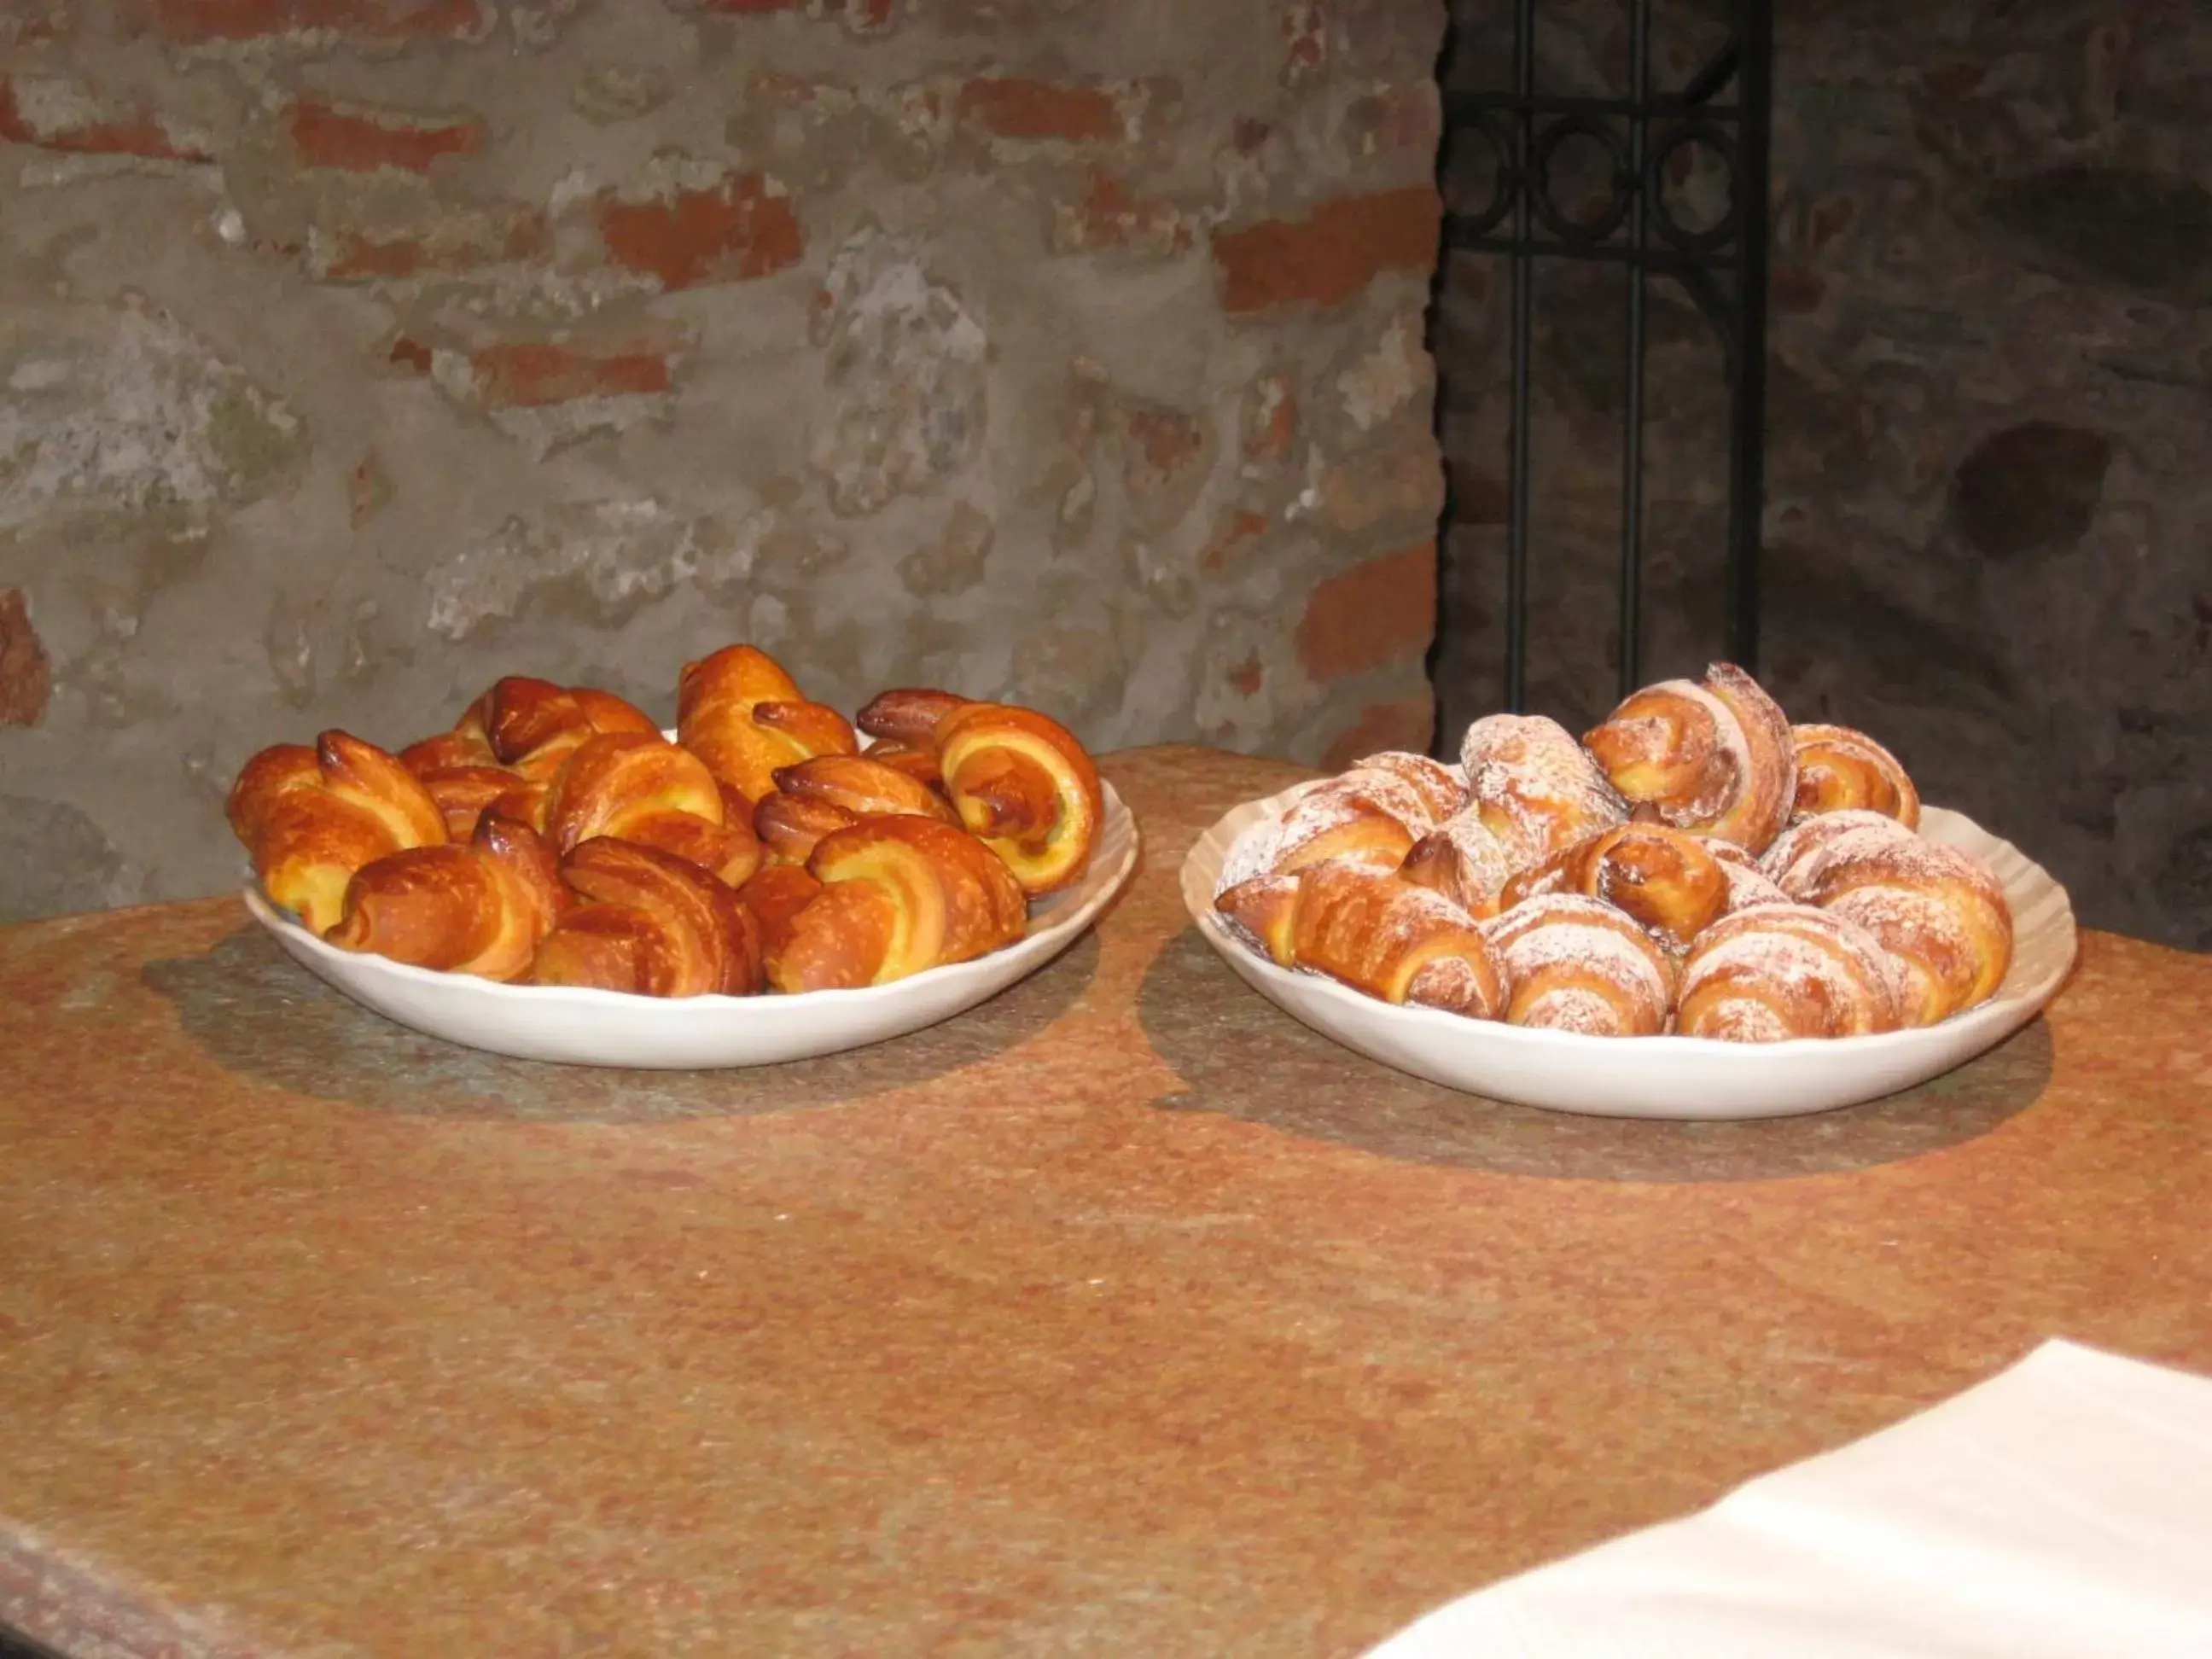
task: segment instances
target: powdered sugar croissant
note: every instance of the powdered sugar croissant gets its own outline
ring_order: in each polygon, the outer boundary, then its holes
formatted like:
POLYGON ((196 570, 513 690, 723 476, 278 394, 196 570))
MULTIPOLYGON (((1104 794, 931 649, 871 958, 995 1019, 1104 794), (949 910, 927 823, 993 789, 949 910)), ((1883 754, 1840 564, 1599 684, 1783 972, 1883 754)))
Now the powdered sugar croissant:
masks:
POLYGON ((1901 1019, 1899 967, 1875 939, 1843 916, 1803 905, 1784 902, 1755 905, 1725 917, 1701 935, 1684 962, 1676 1021, 1680 1034, 1743 1042, 1866 1035, 1896 1030, 1901 1019))
POLYGON ((1671 963, 1641 927, 1619 909, 1594 897, 1557 893, 1529 899, 1482 925, 1485 937, 1499 960, 1508 987, 1504 1020, 1514 1024, 1601 1036, 1658 1036, 1666 1029, 1673 1001, 1674 972, 1671 963))
POLYGON ((1477 1018, 1495 1018, 1502 1006, 1502 981, 1490 948, 1473 917, 1441 895, 1372 868, 1344 860, 1307 865, 1291 872, 1263 876, 1224 891, 1215 907, 1231 925, 1281 966, 1322 974, 1381 1000, 1434 1007, 1477 1018))
POLYGON ((1615 787, 1644 815, 1674 827, 1735 842, 1753 852, 1762 851, 1784 826, 1796 800, 1796 761, 1787 718, 1753 678, 1731 664, 1714 663, 1701 681, 1669 680, 1636 691, 1583 740, 1615 787))

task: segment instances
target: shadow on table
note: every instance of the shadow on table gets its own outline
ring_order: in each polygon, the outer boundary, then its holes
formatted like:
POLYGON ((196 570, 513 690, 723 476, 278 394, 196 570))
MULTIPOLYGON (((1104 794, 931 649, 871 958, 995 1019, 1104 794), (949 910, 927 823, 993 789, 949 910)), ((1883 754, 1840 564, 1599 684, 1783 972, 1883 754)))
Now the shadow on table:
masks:
POLYGON ((1088 933, 1045 968, 968 1013, 913 1036, 835 1055, 765 1067, 696 1072, 664 1072, 572 1066, 510 1059, 463 1048, 410 1031, 350 1001, 292 962, 261 929, 244 927, 200 955, 150 962, 142 971, 146 984, 175 1007, 184 1033, 228 1071, 300 1094, 412 1116, 545 1122, 643 1123, 695 1117, 750 1115, 833 1105, 919 1085, 990 1059, 1041 1031, 1077 1000, 1097 971, 1097 939, 1088 933))
POLYGON ((1164 1109, 1211 1112, 1408 1162, 1558 1178, 1665 1182, 1753 1181, 1838 1173, 1904 1159, 1973 1139, 2034 1103, 2049 1082, 2051 1040, 2041 1018, 1973 1063, 1906 1092, 1860 1106, 1794 1118, 1700 1123, 1589 1117, 1513 1105, 1445 1089, 1373 1062, 1308 1029, 1243 985, 1192 927, 1174 938, 1156 958, 1139 994, 1139 1018, 1154 1050, 1185 1079, 1187 1090, 1156 1103, 1164 1109))

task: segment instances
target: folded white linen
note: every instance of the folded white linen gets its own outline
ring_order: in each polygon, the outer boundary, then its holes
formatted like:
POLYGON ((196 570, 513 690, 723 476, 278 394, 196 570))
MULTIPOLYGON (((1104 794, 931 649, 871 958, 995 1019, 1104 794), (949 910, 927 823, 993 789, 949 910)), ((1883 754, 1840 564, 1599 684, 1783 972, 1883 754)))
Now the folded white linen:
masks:
POLYGON ((2212 1659, 2212 1380, 2053 1340, 2008 1370, 1941 1405, 1843 1449, 1749 1482, 1699 1515, 1624 1537, 1484 1589, 1434 1612, 1370 1652, 1375 1659, 2212 1659))

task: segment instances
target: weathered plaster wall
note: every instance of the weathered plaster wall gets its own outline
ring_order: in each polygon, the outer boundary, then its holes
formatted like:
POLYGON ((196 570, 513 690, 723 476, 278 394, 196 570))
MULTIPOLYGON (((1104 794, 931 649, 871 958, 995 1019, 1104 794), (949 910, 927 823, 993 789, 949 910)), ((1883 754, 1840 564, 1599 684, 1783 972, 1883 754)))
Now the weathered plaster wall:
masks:
POLYGON ((1423 319, 1434 258, 1437 0, 15 0, 0 11, 0 919, 214 890, 238 867, 219 813, 229 775, 255 746, 336 725, 393 744, 437 728, 502 671, 604 684, 665 714, 684 657, 739 636, 775 650, 817 696, 848 705, 884 684, 931 682, 1054 708, 1099 746, 1182 736, 1309 757, 1426 738, 1438 465, 1423 319))
MULTIPOLYGON (((2093 923, 2212 949, 2212 12, 2191 2, 1846 0, 1778 6, 1765 670, 1794 714, 1864 723, 1898 746, 1934 800, 1962 807, 2059 872, 2093 923)), ((1538 562, 1532 681, 1540 707, 1579 720, 1611 696, 1623 289, 1616 273, 1547 275, 1539 301, 1538 562)), ((1659 284, 1652 356, 1650 668, 1655 677, 1699 663, 1720 641, 1723 400, 1703 322, 1659 284)), ((1446 726, 1496 699, 1503 509, 1504 273, 1457 260, 1444 299, 1448 438, 1455 488, 1439 690, 1446 726)), ((1546 78, 1565 89, 1626 82, 1621 7, 1547 0, 1546 78)), ((1717 5, 1662 6, 1662 62, 1675 84, 1714 32, 1717 5)), ((1462 4, 1462 76, 1496 76, 1496 8, 1462 4)), ((1717 195, 1717 173, 1690 169, 1671 186, 1689 204, 1717 195)), ((1472 156, 1455 187, 1480 193, 1472 156)))

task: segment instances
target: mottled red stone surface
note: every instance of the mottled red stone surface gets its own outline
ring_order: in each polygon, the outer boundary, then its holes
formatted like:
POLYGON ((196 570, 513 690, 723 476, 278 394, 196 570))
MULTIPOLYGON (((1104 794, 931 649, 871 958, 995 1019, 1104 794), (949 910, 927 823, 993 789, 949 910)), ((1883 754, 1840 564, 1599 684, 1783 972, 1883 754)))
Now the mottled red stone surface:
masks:
POLYGON ((986 1007, 905 1041, 760 1073, 636 1074, 523 1066, 417 1039, 335 998, 289 964, 228 898, 0 930, 0 1620, 88 1650, 208 1656, 945 1652, 1350 1656, 1443 1598, 1615 1533, 1692 1510, 1748 1477, 1872 1431, 1986 1376, 2055 1334, 2166 1362, 2212 1368, 2212 1048, 2194 1013, 2212 1001, 2212 962, 2097 933, 2050 1016, 1970 1067, 1893 1100, 1808 1119, 1699 1126, 1578 1119, 1455 1096, 1348 1054, 1249 994, 1188 927, 1174 872, 1205 823, 1298 773, 1204 750, 1164 748, 1111 757, 1105 769, 1145 826, 1144 867, 1091 940, 986 1007))

